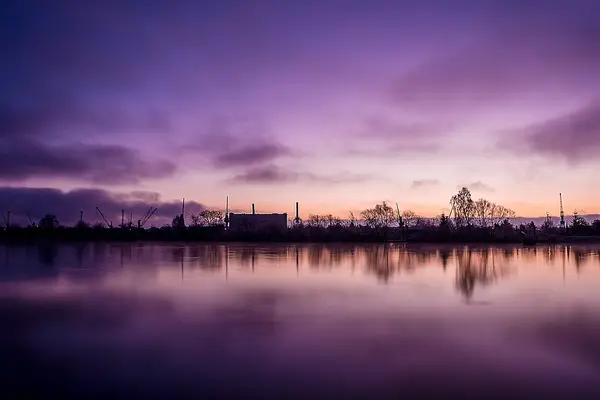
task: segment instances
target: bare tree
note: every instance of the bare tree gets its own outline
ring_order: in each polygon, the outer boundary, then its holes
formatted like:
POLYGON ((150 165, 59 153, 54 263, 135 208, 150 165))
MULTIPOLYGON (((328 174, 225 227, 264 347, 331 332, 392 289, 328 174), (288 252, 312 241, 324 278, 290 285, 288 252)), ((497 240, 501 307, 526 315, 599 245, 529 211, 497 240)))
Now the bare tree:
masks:
POLYGON ((355 227, 357 225, 357 221, 355 217, 353 212, 349 212, 350 216, 350 227, 355 227))
POLYGON ((223 214, 221 211, 211 210, 204 210, 197 214, 191 214, 192 225, 198 227, 213 226, 217 226, 223 224, 223 214))
POLYGON ((491 225, 492 216, 497 205, 483 198, 481 198, 474 202, 474 211, 475 221, 477 225, 483 228, 486 228, 491 225))
POLYGON ((474 203, 474 214, 477 225, 484 228, 492 227, 503 222, 506 219, 514 218, 516 214, 514 211, 505 207, 492 202, 486 199, 481 198, 474 203))
POLYGON ((471 197, 470 191, 464 186, 456 195, 452 196, 450 200, 450 204, 454 212, 455 224, 458 227, 462 227, 471 225, 473 221, 475 213, 475 204, 471 197))
POLYGON ((367 225, 372 228, 377 228, 388 227, 397 221, 397 216, 393 208, 389 206, 386 202, 382 202, 381 204, 377 204, 374 208, 367 209, 361 212, 361 215, 367 225))
POLYGON ((420 216, 415 212, 411 210, 406 210, 401 213, 401 215, 405 225, 409 227, 420 226, 422 221, 422 217, 420 216))
POLYGON ((314 214, 310 214, 307 221, 307 225, 312 227, 329 228, 327 227, 341 226, 341 218, 335 217, 331 214, 322 215, 314 214))

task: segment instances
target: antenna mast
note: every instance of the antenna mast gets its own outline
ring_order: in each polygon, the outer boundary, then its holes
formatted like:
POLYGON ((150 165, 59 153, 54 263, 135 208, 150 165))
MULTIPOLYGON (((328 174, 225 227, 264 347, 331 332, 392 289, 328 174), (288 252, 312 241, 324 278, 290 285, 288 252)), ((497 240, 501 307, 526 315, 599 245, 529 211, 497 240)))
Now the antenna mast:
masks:
POLYGON ((564 232, 566 230, 566 226, 564 216, 564 212, 562 198, 562 193, 559 193, 560 203, 560 230, 564 232))

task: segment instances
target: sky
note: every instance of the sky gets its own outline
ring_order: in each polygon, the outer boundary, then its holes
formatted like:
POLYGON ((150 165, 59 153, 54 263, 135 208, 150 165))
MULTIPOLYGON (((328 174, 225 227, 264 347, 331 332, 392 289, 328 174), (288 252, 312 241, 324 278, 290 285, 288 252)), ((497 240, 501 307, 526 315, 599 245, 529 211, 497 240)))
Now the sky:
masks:
POLYGON ((299 201, 301 214, 320 213, 345 217, 385 200, 428 217, 448 211, 448 199, 465 185, 476 198, 483 197, 513 209, 520 216, 558 215, 558 193, 562 191, 566 212, 599 213, 600 115, 600 2, 593 0, 500 0, 338 0, 92 1, 4 0, 0 17, 0 209, 37 218, 50 211, 64 220, 79 218, 79 209, 97 221, 96 205, 115 218, 123 207, 142 216, 150 205, 157 205, 161 216, 175 215, 184 196, 191 212, 206 208, 224 209, 227 195, 233 211, 249 211, 253 202, 258 212, 294 212, 294 202, 299 201))

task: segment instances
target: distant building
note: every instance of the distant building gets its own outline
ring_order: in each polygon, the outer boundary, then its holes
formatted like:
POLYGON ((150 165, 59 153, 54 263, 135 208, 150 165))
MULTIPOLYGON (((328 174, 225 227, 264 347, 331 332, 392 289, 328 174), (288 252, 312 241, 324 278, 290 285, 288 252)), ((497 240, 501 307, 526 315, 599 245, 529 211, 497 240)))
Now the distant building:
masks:
POLYGON ((241 214, 229 213, 229 230, 235 232, 249 232, 272 231, 286 231, 288 227, 288 217, 287 213, 279 214, 241 214))

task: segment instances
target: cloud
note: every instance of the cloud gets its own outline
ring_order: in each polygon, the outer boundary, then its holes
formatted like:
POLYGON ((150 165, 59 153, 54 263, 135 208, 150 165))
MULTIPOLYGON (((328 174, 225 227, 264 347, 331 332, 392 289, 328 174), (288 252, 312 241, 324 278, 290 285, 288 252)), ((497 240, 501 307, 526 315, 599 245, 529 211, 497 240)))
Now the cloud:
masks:
POLYGON ((219 117, 211 120, 204 133, 196 137, 182 148, 184 154, 190 154, 196 159, 201 155, 203 161, 208 161, 210 166, 222 169, 237 169, 268 164, 283 158, 294 157, 298 155, 290 148, 279 142, 271 135, 267 126, 261 121, 219 117))
POLYGON ((503 133, 503 137, 499 142, 499 147, 505 149, 525 154, 533 153, 554 158, 559 157, 571 163, 576 164, 592 160, 597 160, 600 149, 600 100, 597 100, 571 113, 533 125, 503 133))
POLYGON ((175 173, 176 168, 174 163, 166 160, 158 159, 150 160, 144 159, 138 150, 120 145, 83 143, 78 140, 68 140, 75 134, 83 139, 91 134, 99 134, 103 141, 107 135, 114 134, 167 132, 171 127, 170 119, 165 113, 150 110, 133 112, 129 112, 110 106, 96 108, 68 96, 57 95, 53 98, 37 97, 27 106, 5 103, 0 105, 0 181, 15 181, 31 178, 64 178, 104 184, 137 183, 140 179, 169 177, 175 173))
POLYGON ((493 192, 495 191, 493 188, 486 184, 480 181, 477 181, 469 184, 459 185, 457 186, 457 190, 459 190, 464 187, 465 187, 471 191, 489 192, 493 192))
POLYGON ((136 183, 142 179, 151 178, 163 178, 173 175, 177 168, 172 162, 164 160, 156 160, 150 161, 143 159, 139 151, 118 145, 94 145, 86 144, 48 145, 32 140, 23 140, 0 141, 0 180, 13 182, 29 178, 47 177, 52 178, 66 178, 100 184, 113 184, 136 183))
POLYGON ((223 153, 215 155, 214 160, 216 166, 221 167, 229 167, 246 166, 264 163, 273 161, 281 157, 293 154, 289 148, 278 143, 261 143, 246 146, 244 145, 223 153))
POLYGON ((371 116, 361 121, 358 129, 354 132, 353 136, 360 141, 360 145, 350 146, 343 150, 344 155, 353 156, 378 157, 396 157, 400 155, 406 156, 437 153, 441 149, 440 140, 449 127, 448 125, 440 122, 435 123, 429 122, 404 122, 380 116, 371 116))
POLYGON ((440 181, 436 179, 424 179, 420 180, 414 180, 411 185, 411 188, 416 189, 420 188, 436 186, 440 185, 440 181))
POLYGON ((276 184, 299 183, 334 184, 366 182, 372 178, 366 175, 358 175, 347 173, 342 173, 330 176, 321 175, 305 172, 297 172, 289 170, 273 165, 268 165, 250 169, 234 177, 230 180, 237 183, 250 184, 276 184))
POLYGON ((375 137, 389 140, 400 139, 405 140, 410 138, 417 140, 424 135, 428 136, 440 134, 442 128, 437 124, 422 122, 400 122, 379 116, 367 117, 363 122, 364 127, 359 134, 371 138, 375 137))
POLYGON ((552 15, 539 14, 534 18, 526 18, 513 14, 508 22, 491 24, 488 32, 478 35, 477 41, 432 57, 417 67, 403 74, 391 85, 390 98, 393 103, 413 112, 417 110, 438 115, 446 114, 463 119, 473 116, 473 112, 487 109, 494 110, 501 105, 510 105, 534 99, 546 99, 549 93, 561 98, 568 91, 589 89, 589 83, 595 81, 594 72, 600 69, 600 48, 597 44, 600 39, 600 28, 594 19, 581 14, 575 17, 558 12, 552 15))
MULTIPOLYGON (((151 205, 157 207, 158 211, 148 224, 160 225, 171 222, 172 218, 181 212, 181 201, 162 201, 158 193, 152 194, 148 192, 141 197, 139 192, 125 193, 114 193, 98 189, 78 189, 66 192, 50 188, 0 187, 0 209, 4 213, 10 209, 12 221, 24 225, 28 223, 27 212, 35 222, 47 213, 55 214, 62 224, 73 224, 79 220, 79 211, 84 210, 84 220, 91 222, 103 221, 96 210, 97 206, 115 226, 121 222, 121 210, 125 209, 127 219, 132 211, 135 223, 143 217, 151 205), (152 196, 154 201, 148 201, 152 196)), ((186 200, 186 215, 199 212, 207 207, 197 202, 186 200)))
POLYGON ((134 112, 127 112, 117 107, 106 105, 100 108, 96 108, 68 96, 52 96, 40 95, 35 99, 34 104, 26 107, 6 104, 0 104, 0 138, 47 137, 55 133, 74 132, 97 133, 106 134, 128 132, 167 132, 172 128, 169 116, 162 111, 150 109, 134 112))

